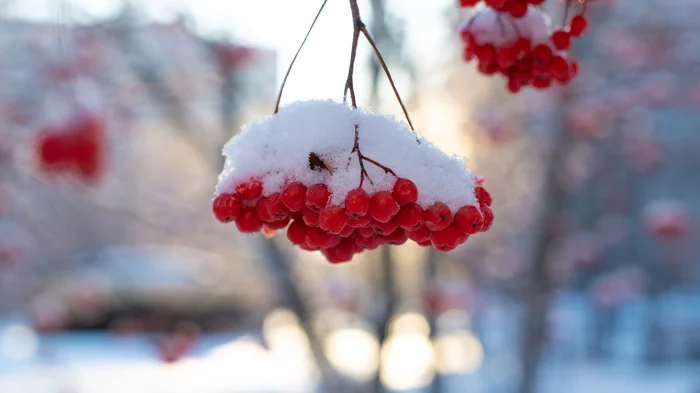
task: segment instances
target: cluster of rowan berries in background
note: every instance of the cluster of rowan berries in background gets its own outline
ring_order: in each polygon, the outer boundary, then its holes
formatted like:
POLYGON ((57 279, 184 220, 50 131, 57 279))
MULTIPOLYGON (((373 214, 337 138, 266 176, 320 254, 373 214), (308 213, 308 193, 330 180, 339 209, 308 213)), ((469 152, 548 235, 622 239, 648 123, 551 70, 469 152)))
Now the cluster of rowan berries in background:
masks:
MULTIPOLYGON (((486 75, 502 74, 507 80, 508 91, 516 93, 525 87, 531 86, 537 89, 547 89, 555 83, 566 84, 578 75, 578 63, 570 57, 568 51, 572 45, 572 40, 581 37, 587 29, 588 22, 584 14, 587 1, 579 1, 583 6, 582 11, 563 23, 561 28, 552 29, 548 18, 540 7, 546 1, 542 0, 473 0, 460 0, 460 7, 475 7, 469 17, 459 28, 464 47, 464 61, 477 61, 479 72, 486 75)), ((567 11, 570 6, 573 0, 566 0, 567 11)))
POLYGON ((36 143, 36 151, 40 169, 46 173, 53 174, 71 174, 86 182, 92 182, 98 179, 103 172, 105 157, 105 133, 103 119, 92 112, 77 112, 64 124, 53 124, 45 127, 41 132, 36 143))
POLYGON ((239 184, 230 192, 220 194, 213 200, 213 213, 220 222, 234 222, 240 232, 249 233, 263 231, 270 236, 280 229, 287 228, 287 238, 294 244, 307 251, 321 251, 330 263, 349 262, 355 254, 386 244, 401 245, 410 239, 423 246, 432 246, 441 251, 451 251, 464 242, 473 234, 488 231, 493 221, 493 214, 490 208, 492 198, 481 185, 473 189, 480 206, 466 205, 454 212, 444 203, 436 202, 424 209, 416 203, 418 199, 418 188, 412 181, 404 178, 397 178, 392 190, 380 191, 370 194, 361 187, 353 189, 346 194, 342 205, 330 205, 331 191, 326 184, 313 184, 308 187, 300 182, 290 182, 278 193, 263 195, 263 184, 255 179, 239 184))

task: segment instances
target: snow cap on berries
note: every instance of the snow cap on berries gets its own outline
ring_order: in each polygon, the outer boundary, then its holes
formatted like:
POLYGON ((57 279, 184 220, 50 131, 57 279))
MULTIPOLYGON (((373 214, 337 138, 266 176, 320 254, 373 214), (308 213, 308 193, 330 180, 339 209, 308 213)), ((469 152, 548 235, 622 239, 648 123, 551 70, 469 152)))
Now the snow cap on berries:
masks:
POLYGON ((459 30, 462 34, 468 33, 472 36, 477 44, 492 44, 497 47, 512 44, 520 38, 527 38, 533 46, 539 44, 549 42, 550 20, 541 9, 535 6, 529 5, 527 13, 521 18, 513 18, 492 8, 482 4, 476 7, 470 17, 460 25, 459 30))
MULTIPOLYGON (((216 189, 216 195, 234 190, 236 185, 255 179, 263 183, 263 196, 279 192, 290 182, 299 182, 309 187, 315 184, 326 184, 331 193, 329 205, 343 205, 347 192, 359 186, 361 175, 357 154, 353 151, 356 124, 358 126, 359 144, 363 155, 372 159, 393 170, 397 176, 412 180, 418 188, 418 205, 425 209, 437 202, 442 202, 455 212, 464 205, 479 206, 474 193, 476 175, 466 170, 466 159, 448 155, 420 136, 418 145, 415 134, 403 123, 390 116, 376 114, 330 100, 311 100, 293 103, 283 108, 276 114, 259 119, 246 125, 241 132, 225 145, 223 151, 226 161, 216 189), (323 165, 310 165, 311 152, 323 165)), ((366 178, 361 186, 370 194, 382 191, 392 192, 396 177, 366 160, 364 164, 371 182, 366 178)))

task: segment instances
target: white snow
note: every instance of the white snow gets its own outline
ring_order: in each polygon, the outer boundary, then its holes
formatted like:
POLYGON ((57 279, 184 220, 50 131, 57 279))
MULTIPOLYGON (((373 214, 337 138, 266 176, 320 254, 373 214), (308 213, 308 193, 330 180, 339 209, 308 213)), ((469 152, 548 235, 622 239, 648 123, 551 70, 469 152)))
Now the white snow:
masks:
MULTIPOLYGON (((356 153, 352 153, 355 125, 359 125, 359 141, 362 154, 392 169, 397 176, 410 179, 417 185, 419 192, 418 204, 425 208, 437 201, 447 204, 453 212, 466 205, 478 205, 473 191, 475 175, 466 169, 466 159, 455 156, 449 156, 422 137, 418 137, 421 143, 417 144, 415 135, 406 124, 386 115, 375 114, 362 109, 354 109, 348 105, 330 100, 311 100, 291 103, 276 114, 259 119, 244 126, 241 132, 224 146, 223 151, 226 161, 216 189, 216 195, 233 190, 236 185, 256 177, 264 183, 263 196, 281 191, 287 182, 299 181, 308 186, 317 183, 327 183, 332 193, 331 204, 341 205, 348 191, 360 185, 360 169, 356 153), (336 168, 332 176, 328 171, 314 171, 309 168, 308 155, 313 152, 336 168)), ((393 189, 395 178, 366 160, 365 167, 373 183, 365 180, 362 187, 369 193, 393 189)))
POLYGON ((497 47, 512 44, 519 38, 526 38, 530 40, 533 46, 539 44, 549 42, 550 22, 548 18, 540 8, 530 5, 527 14, 520 18, 513 18, 508 13, 499 12, 481 2, 474 10, 470 17, 460 25, 459 31, 470 31, 479 45, 490 43, 497 47))

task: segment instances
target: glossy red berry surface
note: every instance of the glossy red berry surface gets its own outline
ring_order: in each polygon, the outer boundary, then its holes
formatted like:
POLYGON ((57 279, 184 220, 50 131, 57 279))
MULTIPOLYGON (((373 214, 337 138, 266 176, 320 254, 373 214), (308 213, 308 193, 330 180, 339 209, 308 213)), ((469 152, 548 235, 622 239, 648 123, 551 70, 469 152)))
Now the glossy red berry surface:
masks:
POLYGON ((306 243, 306 232, 308 228, 302 221, 296 220, 289 225, 287 232, 287 236, 288 240, 294 244, 299 245, 306 243))
POLYGON ((384 223, 380 222, 376 222, 372 224, 373 229, 374 227, 375 232, 381 235, 387 235, 395 231, 399 226, 398 221, 394 218, 384 223))
POLYGON ((319 213, 316 212, 307 207, 302 208, 302 217, 303 221, 307 226, 311 227, 315 227, 319 225, 319 213))
POLYGON ((581 37, 586 31, 588 26, 588 22, 585 16, 581 15, 576 15, 571 19, 569 29, 569 33, 574 37, 581 37))
POLYGON ((216 197, 213 202, 213 212, 216 219, 223 223, 227 223, 235 220, 239 217, 242 207, 240 200, 236 195, 225 193, 216 197))
POLYGON ((394 199, 391 193, 387 191, 380 191, 371 196, 369 212, 374 220, 384 223, 387 222, 395 215, 399 212, 400 208, 399 204, 394 199))
POLYGON ((392 195, 394 199, 399 205, 403 205, 416 202, 418 198, 418 191, 417 187, 414 182, 408 179, 402 178, 398 178, 395 183, 393 187, 392 195))
POLYGON ((481 186, 474 188, 474 191, 476 198, 480 205, 484 204, 488 206, 491 206, 492 202, 493 201, 491 196, 485 188, 481 186))
POLYGON ((281 193, 280 198, 283 204, 292 212, 297 212, 301 210, 305 205, 305 200, 307 188, 302 183, 298 182, 293 182, 288 184, 281 193))
POLYGON ((492 211, 490 207, 483 204, 480 208, 483 216, 484 218, 483 226, 481 231, 484 232, 489 230, 493 222, 494 218, 493 212, 492 211))
POLYGON ((236 222, 237 229, 241 232, 246 233, 252 233, 260 231, 262 228, 263 223, 258 216, 255 208, 250 207, 248 208, 244 208, 241 213, 236 222))
POLYGON ((424 224, 429 230, 434 231, 441 231, 448 227, 452 220, 452 214, 448 206, 441 202, 436 202, 427 209, 425 210, 424 217, 425 222, 424 224))
POLYGON ((306 199, 305 203, 308 208, 316 212, 318 212, 327 205, 330 197, 330 192, 328 188, 325 184, 314 184, 307 189, 306 194, 306 199))
POLYGON ((265 196, 258 199, 255 205, 256 212, 258 216, 263 222, 268 222, 276 220, 270 213, 268 207, 268 200, 265 196))
POLYGON ((261 183, 258 180, 252 179, 250 181, 239 184, 236 188, 236 191, 242 200, 254 200, 260 197, 262 193, 263 188, 261 183))
POLYGON ((425 227, 421 227, 411 231, 407 232, 407 234, 408 238, 418 243, 426 241, 430 241, 430 236, 432 232, 428 229, 425 227))
POLYGON ((424 225, 424 212, 422 208, 418 205, 414 203, 403 205, 396 217, 398 222, 399 226, 405 230, 410 231, 414 230, 424 225))
POLYGON ((350 190, 347 194, 344 202, 347 215, 356 217, 365 216, 369 210, 370 206, 370 196, 364 189, 360 188, 355 188, 357 189, 350 190))
POLYGON ((569 32, 562 30, 556 30, 552 35, 552 41, 556 49, 561 50, 568 50, 571 46, 571 36, 569 32))
POLYGON ((339 234, 346 225, 348 218, 344 210, 338 206, 328 206, 321 210, 319 217, 319 226, 324 230, 334 234, 339 234))
POLYGON ((443 230, 431 233, 430 239, 433 245, 436 249, 440 251, 445 252, 453 250, 458 246, 463 234, 456 225, 452 224, 453 225, 449 225, 443 230))
POLYGON ((466 234, 473 234, 481 231, 483 224, 483 218, 481 213, 477 207, 473 206, 464 206, 457 211, 454 218, 454 222, 461 231, 466 234))
POLYGON ((306 242, 308 245, 310 247, 317 250, 325 249, 330 247, 333 241, 334 235, 317 227, 312 228, 308 228, 305 233, 306 237, 306 242))

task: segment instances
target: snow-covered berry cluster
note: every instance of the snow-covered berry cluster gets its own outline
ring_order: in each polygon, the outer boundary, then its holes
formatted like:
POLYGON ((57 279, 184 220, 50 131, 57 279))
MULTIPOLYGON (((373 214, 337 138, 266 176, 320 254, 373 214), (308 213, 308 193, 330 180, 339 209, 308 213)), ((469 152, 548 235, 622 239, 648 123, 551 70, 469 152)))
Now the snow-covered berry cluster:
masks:
POLYGON ((88 112, 77 112, 71 119, 64 124, 54 124, 46 126, 41 132, 36 142, 36 151, 39 164, 41 170, 48 173, 62 173, 72 174, 87 182, 95 181, 102 174, 105 156, 105 141, 104 122, 99 115, 88 112))
POLYGON ((338 263, 351 260, 354 254, 386 244, 401 245, 410 239, 423 246, 432 246, 441 251, 450 251, 466 241, 470 235, 488 230, 492 224, 491 197, 483 185, 482 179, 466 170, 463 160, 446 155, 429 142, 415 136, 405 125, 389 117, 374 114, 331 101, 298 102, 284 108, 277 114, 250 124, 223 148, 227 159, 213 203, 214 216, 221 222, 234 222, 239 231, 246 233, 262 231, 269 235, 286 227, 288 239, 303 250, 321 251, 329 262, 338 263))
POLYGON ((477 60, 479 72, 486 75, 500 74, 507 78, 507 87, 510 92, 517 93, 524 87, 531 86, 537 89, 547 89, 555 82, 567 85, 578 73, 578 63, 570 57, 568 51, 571 47, 573 39, 581 37, 587 29, 588 22, 583 12, 572 17, 567 26, 557 29, 552 29, 550 19, 539 6, 544 0, 490 0, 478 1, 463 0, 459 3, 463 7, 474 7, 473 12, 459 27, 460 36, 464 44, 464 58, 467 62, 477 60))

